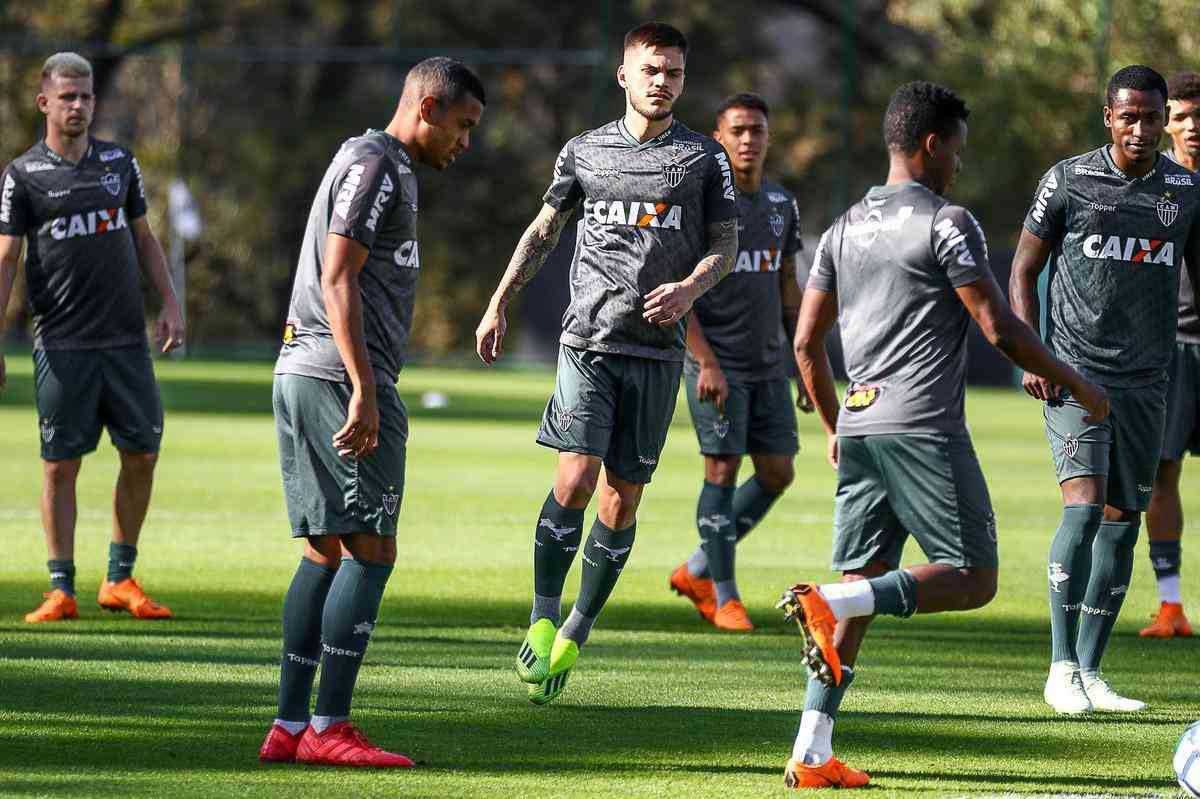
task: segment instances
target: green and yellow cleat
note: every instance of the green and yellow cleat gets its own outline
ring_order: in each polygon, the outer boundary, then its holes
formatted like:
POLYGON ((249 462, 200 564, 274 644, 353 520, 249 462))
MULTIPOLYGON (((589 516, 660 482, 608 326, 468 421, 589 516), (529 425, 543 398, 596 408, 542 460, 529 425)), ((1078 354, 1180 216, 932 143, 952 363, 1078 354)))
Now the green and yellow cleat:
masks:
POLYGON ((531 702, 538 705, 546 705, 558 697, 565 689, 570 672, 579 655, 579 648, 576 642, 556 635, 549 660, 549 672, 547 678, 538 684, 528 687, 528 697, 531 702))
POLYGON ((555 639, 556 628, 550 619, 543 617, 530 626, 519 650, 515 666, 516 675, 523 682, 537 685, 549 677, 551 649, 555 639))

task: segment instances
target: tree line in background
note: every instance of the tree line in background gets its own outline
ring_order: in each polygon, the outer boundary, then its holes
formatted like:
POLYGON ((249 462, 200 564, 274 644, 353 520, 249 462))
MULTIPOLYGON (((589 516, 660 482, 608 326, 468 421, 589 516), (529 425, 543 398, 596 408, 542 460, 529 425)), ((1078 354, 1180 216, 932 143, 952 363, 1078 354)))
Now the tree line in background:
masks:
MULTIPOLYGON (((772 103, 773 148, 767 171, 799 195, 806 232, 816 234, 886 171, 880 128, 889 93, 898 83, 915 78, 933 79, 959 90, 973 111, 964 171, 951 195, 976 213, 996 250, 1012 246, 1039 175, 1057 160, 1104 142, 1101 114, 1103 81, 1118 65, 1143 61, 1164 72, 1200 67, 1184 54, 1198 52, 1194 10, 1186 0, 752 0, 741 2, 622 0, 549 4, 515 0, 417 2, 289 0, 14 0, 0 5, 0 163, 6 163, 42 136, 42 120, 34 105, 39 65, 53 49, 73 48, 92 58, 97 68, 97 134, 134 146, 146 175, 155 229, 167 240, 166 187, 177 176, 184 179, 199 205, 205 232, 186 248, 190 338, 203 347, 273 340, 281 329, 293 270, 314 189, 341 140, 389 120, 406 67, 424 51, 462 50, 487 84, 490 101, 470 152, 445 175, 421 174, 421 281, 413 346, 433 354, 469 350, 478 317, 523 228, 538 209, 558 149, 571 135, 621 115, 624 99, 613 78, 624 30, 645 19, 662 19, 681 27, 693 44, 678 116, 693 129, 711 131, 713 109, 726 94, 756 90, 772 103)), ((10 329, 21 329, 27 314, 22 301, 9 308, 10 329)), ((557 315, 558 309, 527 302, 528 312, 557 315)))

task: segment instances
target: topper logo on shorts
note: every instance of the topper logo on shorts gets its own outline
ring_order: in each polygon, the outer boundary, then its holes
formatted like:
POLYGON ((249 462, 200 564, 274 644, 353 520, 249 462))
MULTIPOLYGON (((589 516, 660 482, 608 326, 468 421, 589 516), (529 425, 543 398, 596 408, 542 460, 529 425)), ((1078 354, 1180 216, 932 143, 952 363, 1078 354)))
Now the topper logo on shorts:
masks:
POLYGON ((1082 247, 1084 256, 1091 259, 1102 259, 1138 263, 1161 264, 1171 267, 1175 266, 1174 255, 1174 245, 1172 241, 1140 238, 1129 238, 1112 235, 1093 234, 1085 237, 1082 247))
MULTIPOLYGON (((1033 219, 1039 223, 1043 223, 1048 201, 1058 188, 1058 183, 1055 175, 1052 170, 1048 175, 1036 198, 1035 205, 1032 215, 1033 219)), ((1077 173, 1080 168, 1076 166, 1077 173)))
POLYGON ((847 410, 853 412, 861 412, 873 405, 878 399, 882 391, 881 386, 869 385, 851 385, 847 390, 847 394, 844 405, 847 410))
POLYGON ((394 189, 394 184, 388 175, 384 174, 382 182, 374 200, 367 223, 367 228, 372 231, 375 231, 382 212, 394 189))
POLYGON ((682 210, 681 206, 664 203, 652 203, 637 201, 609 200, 599 200, 592 203, 591 207, 587 212, 594 221, 600 224, 657 228, 681 230, 682 210))
POLYGON ((739 251, 738 257, 735 263, 734 272, 775 272, 779 270, 781 265, 781 251, 777 249, 768 249, 770 250, 739 251))
POLYGON ((418 242, 415 240, 409 240, 402 242, 393 255, 395 263, 399 266, 414 269, 419 269, 419 253, 418 242))
POLYGON ((335 200, 334 213, 344 220, 348 217, 351 202, 362 181, 362 177, 365 171, 365 164, 360 162, 350 166, 342 182, 335 200))
POLYGON ((124 207, 114 209, 102 209, 81 214, 75 214, 68 217, 60 217, 47 221, 42 228, 42 232, 48 231, 55 240, 71 239, 83 236, 96 235, 129 228, 124 207))
POLYGON ((0 190, 0 222, 7 223, 11 223, 12 200, 15 187, 15 181, 10 174, 5 174, 3 186, 0 190))

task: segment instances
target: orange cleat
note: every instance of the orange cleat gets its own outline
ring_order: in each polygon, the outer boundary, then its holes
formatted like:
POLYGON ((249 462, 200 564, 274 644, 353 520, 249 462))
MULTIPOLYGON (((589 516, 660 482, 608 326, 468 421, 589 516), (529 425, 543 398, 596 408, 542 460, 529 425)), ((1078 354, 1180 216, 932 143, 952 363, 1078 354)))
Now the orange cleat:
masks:
POLYGON ((743 604, 737 599, 729 599, 717 610, 712 621, 717 628, 729 631, 752 631, 754 627, 743 604))
POLYGON ((79 619, 79 614, 75 597, 60 589, 57 589, 44 593, 44 602, 35 610, 25 614, 24 619, 25 623, 37 623, 79 619))
POLYGON ((147 596, 141 587, 140 583, 132 578, 115 583, 106 581, 102 585, 99 592, 98 603, 101 608, 112 611, 126 611, 136 618, 143 619, 164 619, 171 618, 172 614, 169 609, 156 603, 147 596))
POLYGON ((691 600, 696 609, 705 620, 712 622, 717 611, 715 587, 712 579, 693 577, 688 571, 685 564, 679 567, 672 573, 669 583, 670 587, 674 592, 691 600))
POLYGON ((1162 602, 1157 615, 1152 623, 1139 632, 1142 637, 1162 638, 1181 637, 1192 637, 1192 630, 1183 610, 1181 603, 1162 602))
POLYGON ((295 757, 295 762, 310 765, 391 768, 411 768, 415 765, 414 761, 404 755, 388 752, 371 744, 364 734, 349 722, 340 722, 330 726, 322 733, 318 733, 310 725, 302 735, 295 757))
POLYGON ((263 763, 290 763, 294 761, 301 740, 305 732, 293 734, 277 724, 273 724, 262 744, 259 753, 259 760, 263 763))
POLYGON ((813 788, 856 788, 868 786, 870 778, 867 773, 847 766, 835 758, 831 759, 821 766, 808 766, 794 759, 788 761, 785 771, 784 780, 785 786, 792 789, 813 788))
POLYGON ((785 619, 796 621, 804 638, 802 661, 819 681, 828 686, 840 685, 842 678, 840 656, 834 643, 834 637, 837 620, 827 602, 820 593, 816 583, 801 583, 793 586, 785 592, 776 607, 784 610, 785 619))

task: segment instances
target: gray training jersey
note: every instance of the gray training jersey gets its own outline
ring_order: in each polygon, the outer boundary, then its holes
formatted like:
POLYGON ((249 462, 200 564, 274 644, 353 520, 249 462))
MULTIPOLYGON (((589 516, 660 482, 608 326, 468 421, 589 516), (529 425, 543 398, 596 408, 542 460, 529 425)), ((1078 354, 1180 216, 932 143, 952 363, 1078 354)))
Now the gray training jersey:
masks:
MULTIPOLYGON (((1178 304, 1177 341, 1189 344, 1200 344, 1200 314, 1197 309, 1193 287, 1187 268, 1180 271, 1180 286, 1178 294, 1178 304)), ((1162 153, 1177 164, 1173 151, 1169 150, 1162 153)))
POLYGON ((732 174, 725 150, 709 137, 695 133, 677 121, 656 137, 640 144, 626 129, 622 120, 572 138, 561 151, 544 202, 562 212, 583 204, 570 276, 571 300, 563 319, 562 344, 575 348, 677 362, 684 359, 686 319, 666 327, 645 321, 643 296, 663 283, 680 281, 690 274, 707 250, 707 227, 737 215, 732 174))
POLYGON ((1195 264, 1200 256, 1200 191, 1191 172, 1161 155, 1147 175, 1130 179, 1112 161, 1107 146, 1056 163, 1042 179, 1023 226, 1034 235, 1055 245, 1050 261, 1046 341, 1053 352, 1095 382, 1118 389, 1151 385, 1165 379, 1177 332, 1180 273, 1185 259, 1195 264))
POLYGON ((33 321, 35 348, 49 350, 117 348, 146 342, 146 334, 139 261, 130 223, 146 214, 147 206, 139 166, 130 149, 91 137, 85 155, 76 163, 60 157, 42 141, 12 161, 0 177, 0 234, 26 237, 25 268, 33 321))
MULTIPOLYGON (((781 278, 795 280, 794 255, 802 249, 798 204, 793 196, 777 184, 764 180, 758 192, 737 192, 739 252, 733 270, 716 286, 696 301, 694 311, 708 342, 727 376, 747 383, 787 376, 785 358, 790 357, 791 349, 782 325, 781 278)), ((699 366, 689 352, 687 367, 694 372, 699 366)))
POLYGON ((951 433, 966 432, 964 409, 967 334, 970 318, 955 289, 991 277, 984 234, 973 216, 918 183, 873 187, 859 203, 851 207, 823 235, 816 250, 807 288, 837 293, 841 339, 850 383, 838 420, 839 436, 930 432, 951 433))
POLYGON ((357 241, 368 249, 368 257, 359 275, 365 338, 371 365, 379 381, 394 384, 403 365, 412 320, 419 269, 419 258, 416 232, 418 203, 417 186, 411 160, 400 142, 383 131, 371 130, 344 143, 328 168, 318 190, 309 215, 292 292, 283 342, 274 373, 300 374, 338 382, 346 380, 345 367, 333 339, 321 285, 327 234, 332 233, 357 241))

